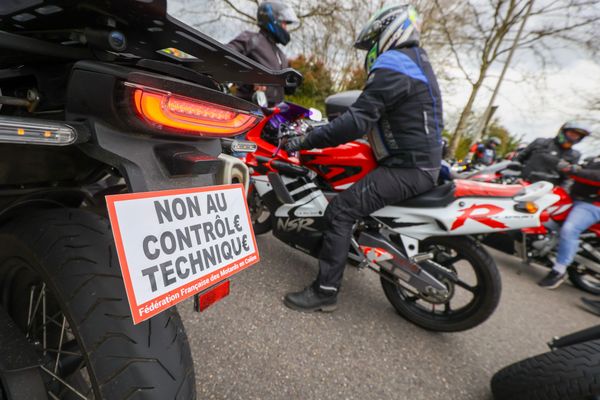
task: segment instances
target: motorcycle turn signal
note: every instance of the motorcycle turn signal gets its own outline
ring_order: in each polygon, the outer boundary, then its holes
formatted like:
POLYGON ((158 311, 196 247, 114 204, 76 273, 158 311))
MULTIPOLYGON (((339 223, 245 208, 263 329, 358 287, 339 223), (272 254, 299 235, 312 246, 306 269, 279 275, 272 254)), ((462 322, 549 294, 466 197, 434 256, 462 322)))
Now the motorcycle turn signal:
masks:
POLYGON ((537 205, 533 202, 528 201, 530 202, 518 202, 514 207, 515 210, 521 212, 531 214, 535 214, 538 210, 539 209, 537 205))

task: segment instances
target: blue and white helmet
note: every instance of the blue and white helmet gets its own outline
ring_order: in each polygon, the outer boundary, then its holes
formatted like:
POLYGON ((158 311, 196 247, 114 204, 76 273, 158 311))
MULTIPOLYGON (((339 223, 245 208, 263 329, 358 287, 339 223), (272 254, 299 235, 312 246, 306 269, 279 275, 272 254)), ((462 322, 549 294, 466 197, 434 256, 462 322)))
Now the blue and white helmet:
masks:
POLYGON ((358 36, 353 47, 368 51, 365 63, 365 67, 368 73, 379 55, 390 49, 409 46, 414 46, 419 44, 420 35, 421 19, 416 9, 410 5, 399 5, 386 7, 379 10, 375 13, 367 23, 358 36))
POLYGON ((267 1, 262 1, 259 5, 257 11, 257 24, 271 36, 276 43, 279 43, 285 46, 290 42, 290 35, 286 28, 281 24, 285 22, 288 25, 296 24, 299 21, 292 7, 283 0, 271 0, 267 1))

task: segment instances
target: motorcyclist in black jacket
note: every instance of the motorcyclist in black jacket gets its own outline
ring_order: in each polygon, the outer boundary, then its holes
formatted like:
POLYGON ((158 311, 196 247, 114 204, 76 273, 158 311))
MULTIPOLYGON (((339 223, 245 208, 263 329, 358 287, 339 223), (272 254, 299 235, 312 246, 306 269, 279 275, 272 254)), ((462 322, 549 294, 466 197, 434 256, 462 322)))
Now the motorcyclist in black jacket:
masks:
MULTIPOLYGON (((290 35, 287 30, 288 26, 299 21, 290 5, 280 0, 261 1, 257 10, 257 22, 260 29, 259 32, 244 31, 229 43, 228 46, 266 67, 275 70, 280 70, 289 67, 288 59, 280 48, 277 44, 286 45, 290 42, 290 35)), ((270 107, 284 100, 284 88, 280 86, 268 86, 240 85, 237 89, 237 96, 250 101, 255 90, 261 90, 265 92, 270 107)))
POLYGON ((326 211, 325 216, 329 226, 325 233, 319 259, 319 274, 314 283, 301 292, 286 294, 284 302, 288 307, 302 311, 331 311, 335 308, 350 244, 354 221, 383 207, 417 195, 433 188, 438 176, 442 152, 441 133, 443 128, 441 95, 436 78, 425 51, 418 46, 420 19, 413 6, 389 6, 378 11, 363 29, 355 43, 356 48, 368 50, 365 66, 369 74, 365 88, 354 104, 343 114, 327 125, 317 128, 306 136, 293 138, 285 145, 288 151, 335 146, 361 137, 366 133, 379 164, 378 168, 333 199, 326 211))
MULTIPOLYGON (((523 178, 529 181, 544 180, 550 180, 546 177, 534 174, 541 173, 548 175, 556 175, 557 171, 557 166, 560 160, 564 160, 570 164, 577 164, 581 155, 577 150, 572 149, 573 145, 580 142, 582 139, 590 134, 590 130, 584 124, 574 121, 569 121, 562 125, 556 137, 552 138, 539 138, 535 140, 524 149, 515 159, 517 161, 523 164, 523 170, 522 174, 523 178)), ((553 181, 553 183, 559 183, 562 179, 560 178, 553 181)))

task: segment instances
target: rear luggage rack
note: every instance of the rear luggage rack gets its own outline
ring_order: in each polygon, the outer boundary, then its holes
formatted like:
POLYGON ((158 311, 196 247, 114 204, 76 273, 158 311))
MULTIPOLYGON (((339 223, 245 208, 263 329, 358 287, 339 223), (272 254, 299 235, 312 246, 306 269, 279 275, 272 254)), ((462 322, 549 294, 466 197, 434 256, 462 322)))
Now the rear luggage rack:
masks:
POLYGON ((271 70, 238 53, 167 14, 167 0, 156 0, 148 2, 115 0, 96 1, 90 0, 43 0, 38 1, 24 1, 18 5, 12 4, 0 5, 0 48, 13 50, 9 52, 0 52, 0 68, 12 66, 19 60, 22 64, 23 54, 30 55, 42 62, 48 62, 48 58, 85 59, 100 59, 104 61, 138 61, 142 59, 165 61, 184 66, 199 73, 208 75, 219 82, 250 83, 296 87, 302 82, 302 75, 290 68, 279 71, 271 70))

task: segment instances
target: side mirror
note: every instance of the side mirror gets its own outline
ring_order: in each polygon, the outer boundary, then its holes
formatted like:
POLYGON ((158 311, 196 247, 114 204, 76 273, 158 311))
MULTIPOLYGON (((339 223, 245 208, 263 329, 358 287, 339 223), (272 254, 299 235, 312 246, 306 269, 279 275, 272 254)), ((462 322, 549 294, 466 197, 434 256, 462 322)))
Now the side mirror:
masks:
POLYGON ((318 122, 322 121, 322 114, 319 110, 314 108, 310 108, 309 111, 309 119, 313 121, 318 122))
POLYGON ((261 90, 258 90, 253 93, 252 100, 253 102, 261 107, 265 108, 268 107, 268 103, 267 98, 265 92, 261 90))

